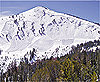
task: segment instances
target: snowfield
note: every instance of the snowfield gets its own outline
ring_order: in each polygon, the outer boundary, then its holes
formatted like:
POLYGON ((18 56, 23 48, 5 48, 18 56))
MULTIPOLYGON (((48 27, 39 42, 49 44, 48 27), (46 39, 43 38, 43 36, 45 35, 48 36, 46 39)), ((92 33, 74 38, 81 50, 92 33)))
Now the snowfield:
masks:
POLYGON ((32 9, 22 13, 16 15, 5 17, 0 18, 0 50, 2 50, 0 57, 0 69, 2 69, 6 70, 7 67, 11 61, 16 59, 16 60, 20 61, 20 58, 23 58, 25 54, 34 48, 37 50, 35 60, 38 58, 43 58, 47 56, 49 57, 53 56, 56 57, 56 55, 52 54, 55 50, 57 48, 59 48, 59 57, 64 54, 69 52, 71 50, 71 46, 74 45, 87 42, 88 41, 92 41, 100 38, 100 26, 91 22, 84 20, 74 16, 66 15, 68 14, 59 13, 55 12, 43 7, 36 7, 32 9))

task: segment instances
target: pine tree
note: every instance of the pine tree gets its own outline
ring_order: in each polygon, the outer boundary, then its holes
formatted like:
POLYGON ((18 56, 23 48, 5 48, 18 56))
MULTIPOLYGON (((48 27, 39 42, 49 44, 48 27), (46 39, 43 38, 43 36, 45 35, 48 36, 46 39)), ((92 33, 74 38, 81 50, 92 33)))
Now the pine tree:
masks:
POLYGON ((62 66, 61 69, 61 74, 60 79, 63 81, 73 81, 77 80, 78 81, 77 75, 74 71, 74 65, 70 59, 68 57, 68 59, 64 61, 62 66))
POLYGON ((43 68, 36 70, 35 74, 32 75, 31 81, 36 82, 41 82, 39 81, 43 82, 41 81, 47 82, 45 81, 50 81, 50 73, 49 75, 47 67, 43 67, 43 68))

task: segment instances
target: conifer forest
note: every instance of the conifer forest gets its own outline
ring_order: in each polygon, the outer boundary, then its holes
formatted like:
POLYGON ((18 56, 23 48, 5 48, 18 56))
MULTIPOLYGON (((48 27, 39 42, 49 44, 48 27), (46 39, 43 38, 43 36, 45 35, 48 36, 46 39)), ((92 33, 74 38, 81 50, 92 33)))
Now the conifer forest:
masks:
MULTIPOLYGON (((59 57, 55 57, 55 59, 52 55, 50 58, 46 58, 39 60, 37 60, 34 62, 29 63, 27 58, 26 57, 22 58, 19 65, 17 67, 16 64, 16 60, 15 60, 10 64, 9 65, 7 70, 4 74, 3 71, 4 70, 2 70, 0 78, 1 82, 19 82, 67 82, 99 82, 100 80, 100 48, 99 50, 98 46, 100 46, 100 41, 98 40, 93 40, 95 41, 90 41, 85 43, 77 44, 77 46, 72 46, 72 50, 68 53, 67 53, 63 56, 59 57), (93 47, 96 47, 96 49, 95 50, 91 49, 89 49, 93 47)), ((35 54, 35 49, 32 49, 34 50, 27 53, 28 54, 30 55, 30 61, 31 61, 35 54)), ((57 49, 56 54, 58 51, 57 49)))

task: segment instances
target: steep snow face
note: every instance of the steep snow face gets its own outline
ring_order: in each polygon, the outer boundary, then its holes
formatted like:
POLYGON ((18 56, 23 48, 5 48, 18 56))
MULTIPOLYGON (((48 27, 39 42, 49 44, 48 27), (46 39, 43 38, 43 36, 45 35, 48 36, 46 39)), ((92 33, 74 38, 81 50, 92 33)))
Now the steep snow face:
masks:
MULTIPOLYGON (((50 10, 46 8, 40 7, 36 7, 32 9, 25 12, 21 13, 20 14, 7 17, 0 18, 0 49, 3 50, 3 51, 0 56, 7 55, 16 54, 20 53, 24 55, 27 51, 33 48, 36 48, 38 52, 38 57, 42 55, 39 52, 43 52, 57 48, 59 46, 69 46, 76 43, 79 43, 100 38, 100 26, 90 22, 65 14, 55 12, 50 10)), ((14 56, 12 59, 15 58, 14 56)))
MULTIPOLYGON (((5 40, 4 43, 6 43, 10 42, 11 44, 9 48, 8 47, 7 52, 12 51, 19 51, 24 49, 28 46, 30 47, 29 45, 30 43, 33 48, 35 46, 36 48, 35 44, 37 44, 37 48, 42 51, 40 47, 46 42, 47 42, 47 40, 46 40, 40 37, 47 36, 46 38, 48 38, 48 40, 47 46, 48 44, 48 43, 53 44, 55 41, 60 40, 61 40, 63 45, 68 45, 74 42, 75 39, 94 39, 100 36, 100 34, 98 32, 100 31, 100 27, 94 24, 87 21, 85 21, 81 19, 76 18, 71 16, 59 13, 57 13, 48 9, 41 7, 37 7, 22 13, 18 15, 14 15, 8 18, 1 18, 1 20, 0 21, 2 25, 1 30, 1 35, 2 35, 0 39, 1 39, 1 43, 4 39, 5 40), (37 41, 34 39, 38 38, 42 42, 40 45, 40 41, 37 41), (39 46, 38 44, 39 42, 39 46), (33 46, 32 45, 33 43, 33 46)), ((48 49, 44 48, 43 51, 48 49)))

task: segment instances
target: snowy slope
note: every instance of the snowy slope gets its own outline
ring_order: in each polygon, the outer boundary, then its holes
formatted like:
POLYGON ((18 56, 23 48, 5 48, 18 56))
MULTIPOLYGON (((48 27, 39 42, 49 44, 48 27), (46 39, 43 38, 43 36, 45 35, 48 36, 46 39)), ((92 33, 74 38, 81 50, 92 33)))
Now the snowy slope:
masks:
POLYGON ((6 63, 3 67, 4 69, 4 66, 9 64, 7 63, 15 59, 21 60, 20 59, 20 57, 22 57, 28 52, 26 51, 32 50, 32 48, 38 49, 37 50, 37 57, 42 58, 46 56, 46 54, 49 58, 52 54, 51 54, 55 49, 59 47, 61 52, 61 53, 65 53, 69 51, 71 45, 75 45, 75 44, 84 42, 100 38, 100 26, 91 22, 77 18, 78 17, 67 15, 68 14, 59 13, 55 12, 43 7, 36 7, 32 9, 22 13, 16 15, 0 18, 0 49, 4 51, 1 52, 0 59, 1 57, 0 61, 2 65, 5 60, 5 56, 8 56, 8 60, 6 57, 6 63), (45 56, 41 56, 45 54, 45 56), (64 48, 65 50, 65 51, 63 50, 64 48), (65 47, 68 46, 67 48, 65 47))

